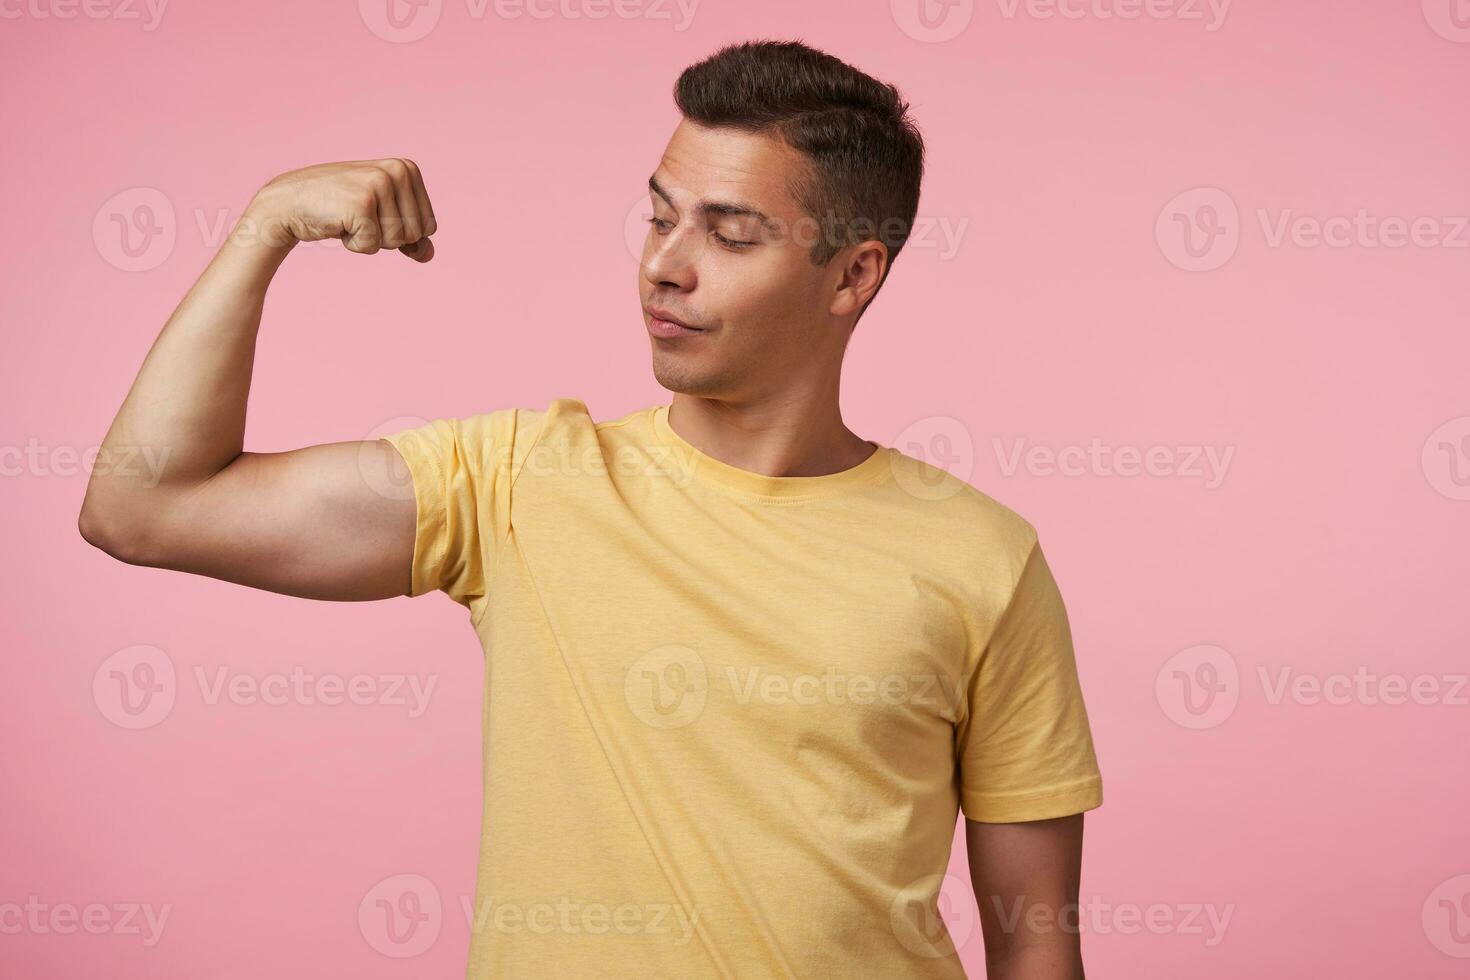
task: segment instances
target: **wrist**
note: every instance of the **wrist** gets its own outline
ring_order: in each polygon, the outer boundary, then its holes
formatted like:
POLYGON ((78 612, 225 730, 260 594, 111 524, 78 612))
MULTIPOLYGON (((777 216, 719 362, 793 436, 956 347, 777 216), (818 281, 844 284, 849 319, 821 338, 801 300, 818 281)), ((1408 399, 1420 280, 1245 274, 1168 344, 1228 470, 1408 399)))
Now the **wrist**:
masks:
POLYGON ((230 243, 238 247, 255 248, 278 252, 283 257, 300 241, 293 232, 286 212, 267 192, 269 188, 264 188, 253 197, 230 233, 230 243))

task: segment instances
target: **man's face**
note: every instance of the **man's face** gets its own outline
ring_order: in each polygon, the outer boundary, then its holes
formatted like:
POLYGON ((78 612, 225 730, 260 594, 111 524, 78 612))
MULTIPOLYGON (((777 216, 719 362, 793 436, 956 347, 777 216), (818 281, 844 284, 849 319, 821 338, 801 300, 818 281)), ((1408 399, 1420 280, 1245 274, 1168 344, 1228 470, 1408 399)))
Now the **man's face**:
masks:
POLYGON ((732 400, 767 396, 823 377, 839 366, 848 330, 831 314, 837 260, 823 268, 812 265, 808 252, 819 230, 791 194, 791 185, 805 174, 802 155, 776 140, 726 129, 703 127, 685 120, 675 130, 651 182, 652 217, 642 253, 639 286, 657 381, 671 391, 732 400), (678 330, 657 321, 660 312, 698 330, 678 330))

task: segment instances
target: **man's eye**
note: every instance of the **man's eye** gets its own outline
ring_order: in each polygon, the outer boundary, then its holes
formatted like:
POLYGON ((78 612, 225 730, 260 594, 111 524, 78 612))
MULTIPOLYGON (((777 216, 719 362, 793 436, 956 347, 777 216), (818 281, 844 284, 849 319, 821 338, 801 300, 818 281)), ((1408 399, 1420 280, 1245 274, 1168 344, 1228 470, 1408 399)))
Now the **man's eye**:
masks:
MULTIPOLYGON (((718 232, 712 233, 719 244, 737 251, 746 249, 758 243, 757 242, 732 239, 718 232)), ((674 226, 674 222, 659 218, 655 216, 645 220, 661 234, 666 234, 674 226)))

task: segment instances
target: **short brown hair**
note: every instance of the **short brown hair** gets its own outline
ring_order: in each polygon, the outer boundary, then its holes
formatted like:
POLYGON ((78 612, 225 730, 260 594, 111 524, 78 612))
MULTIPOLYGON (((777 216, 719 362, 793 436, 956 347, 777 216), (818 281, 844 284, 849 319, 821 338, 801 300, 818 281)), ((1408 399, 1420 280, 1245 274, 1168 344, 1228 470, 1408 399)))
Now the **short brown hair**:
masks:
POLYGON ((883 279, 912 231, 918 205, 924 150, 922 137, 897 89, 799 41, 758 40, 729 45, 683 71, 675 84, 674 99, 684 118, 701 125, 776 136, 810 160, 810 171, 791 192, 823 230, 809 254, 815 265, 825 265, 844 246, 874 239, 887 245, 889 256, 883 279))

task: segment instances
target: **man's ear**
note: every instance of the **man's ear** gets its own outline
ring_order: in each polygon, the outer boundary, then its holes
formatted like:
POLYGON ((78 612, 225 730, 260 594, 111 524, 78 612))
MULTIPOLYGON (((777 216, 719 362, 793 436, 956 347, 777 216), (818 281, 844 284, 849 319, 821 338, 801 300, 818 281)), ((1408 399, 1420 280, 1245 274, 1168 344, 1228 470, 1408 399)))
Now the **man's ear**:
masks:
POLYGON ((882 283, 888 260, 888 248, 878 240, 867 240, 844 248, 832 260, 838 273, 829 312, 838 317, 860 313, 882 283))

